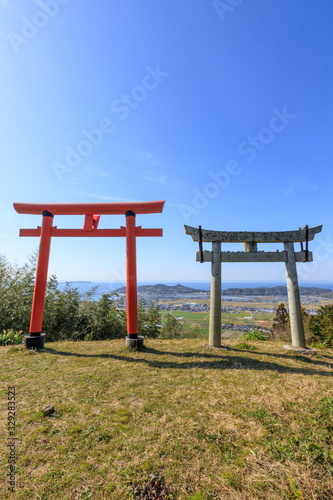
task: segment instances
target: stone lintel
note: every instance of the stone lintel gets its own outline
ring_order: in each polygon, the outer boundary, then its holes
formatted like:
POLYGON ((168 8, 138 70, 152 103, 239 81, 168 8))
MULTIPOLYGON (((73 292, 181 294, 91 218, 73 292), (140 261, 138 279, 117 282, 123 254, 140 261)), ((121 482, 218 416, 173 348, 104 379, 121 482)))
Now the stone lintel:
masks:
MULTIPOLYGON (((287 251, 273 252, 260 251, 258 252, 242 252, 244 251, 235 252, 221 251, 221 262, 287 262, 287 251)), ((299 252, 295 252, 295 258, 296 262, 306 262, 306 251, 301 251, 299 252)), ((204 251, 203 256, 204 262, 212 262, 212 252, 208 251, 204 251)), ((308 252, 308 261, 312 263, 313 257, 312 252, 308 252)), ((200 261, 200 252, 196 252, 196 261, 200 261)))
MULTIPOLYGON (((313 240, 316 234, 322 231, 322 224, 313 228, 309 228, 307 233, 306 228, 293 231, 269 232, 259 232, 241 231, 237 232, 217 231, 202 229, 202 242, 212 242, 245 243, 245 242, 260 243, 303 242, 313 240)), ((191 236, 194 241, 199 241, 199 229, 191 226, 184 225, 185 233, 191 236)))

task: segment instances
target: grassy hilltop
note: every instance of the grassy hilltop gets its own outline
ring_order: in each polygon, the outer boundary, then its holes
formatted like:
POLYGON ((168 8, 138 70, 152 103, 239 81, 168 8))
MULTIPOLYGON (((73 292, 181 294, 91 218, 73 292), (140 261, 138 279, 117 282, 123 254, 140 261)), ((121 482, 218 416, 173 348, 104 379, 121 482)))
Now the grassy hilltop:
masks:
MULTIPOLYGON (((208 347, 203 339, 162 340, 156 339, 146 340, 146 348, 139 353, 126 350, 123 339, 97 342, 50 342, 42 352, 25 351, 22 347, 0 347, 2 387, 2 401, 6 403, 8 386, 16 386, 17 481, 23 485, 10 495, 4 482, 0 486, 0 498, 31 499, 136 499, 170 498, 184 500, 239 499, 313 499, 328 500, 333 498, 332 474, 333 466, 332 434, 333 396, 333 350, 324 350, 311 357, 284 350, 281 343, 252 341, 241 349, 234 341, 226 340, 227 350, 208 347), (152 474, 161 474, 154 478, 166 496, 143 493, 153 486, 152 474), (44 416, 41 409, 46 405, 54 405, 55 413, 44 416)), ((4 411, 1 423, 2 449, 1 462, 2 478, 8 469, 6 445, 7 437, 6 416, 4 411)))

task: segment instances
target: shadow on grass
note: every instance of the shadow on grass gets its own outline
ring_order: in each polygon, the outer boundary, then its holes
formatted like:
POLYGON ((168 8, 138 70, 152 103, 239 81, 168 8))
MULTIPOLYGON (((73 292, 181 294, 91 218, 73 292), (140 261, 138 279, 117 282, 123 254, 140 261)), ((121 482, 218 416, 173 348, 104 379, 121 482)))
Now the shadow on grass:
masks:
POLYGON ((85 354, 66 351, 62 351, 47 347, 43 350, 48 353, 63 356, 71 356, 81 358, 98 358, 116 360, 131 363, 141 363, 156 368, 190 369, 190 368, 223 370, 228 369, 273 371, 281 373, 289 373, 310 375, 319 375, 329 377, 333 377, 333 372, 322 371, 317 367, 328 367, 332 368, 329 362, 310 359, 306 356, 282 354, 276 354, 261 352, 246 351, 228 347, 229 354, 225 355, 219 354, 183 352, 184 353, 166 351, 162 351, 151 348, 144 347, 141 351, 132 351, 128 355, 110 354, 85 354), (263 361, 255 358, 256 355, 274 356, 283 360, 295 360, 305 362, 309 366, 301 367, 293 367, 267 361, 263 361), (158 356, 163 355, 173 356, 177 358, 201 358, 188 362, 162 361, 144 358, 146 354, 158 356), (252 358, 243 357, 232 353, 242 353, 251 354, 252 358))

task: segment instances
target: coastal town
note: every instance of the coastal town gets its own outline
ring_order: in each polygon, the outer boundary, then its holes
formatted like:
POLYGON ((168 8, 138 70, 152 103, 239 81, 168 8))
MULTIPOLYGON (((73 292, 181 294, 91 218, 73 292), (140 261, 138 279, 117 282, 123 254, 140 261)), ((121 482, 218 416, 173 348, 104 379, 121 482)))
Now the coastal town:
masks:
MULTIPOLYGON (((235 329, 245 332, 254 328, 264 330, 268 330, 279 304, 284 303, 288 309, 288 301, 286 287, 273 287, 269 289, 259 289, 265 295, 242 295, 247 289, 234 289, 222 290, 222 305, 221 309, 223 329, 231 330, 235 329), (233 295, 236 291, 240 295, 233 295)), ((161 311, 172 314, 182 322, 185 314, 187 319, 200 319, 202 325, 208 320, 210 309, 210 292, 206 290, 195 289, 181 285, 170 286, 162 284, 144 285, 138 287, 138 298, 146 304, 155 303, 161 311)), ((301 302, 307 314, 316 315, 318 307, 330 299, 331 290, 311 289, 311 296, 308 289, 301 288, 301 302)), ((125 287, 115 290, 119 297, 125 298, 125 287)))

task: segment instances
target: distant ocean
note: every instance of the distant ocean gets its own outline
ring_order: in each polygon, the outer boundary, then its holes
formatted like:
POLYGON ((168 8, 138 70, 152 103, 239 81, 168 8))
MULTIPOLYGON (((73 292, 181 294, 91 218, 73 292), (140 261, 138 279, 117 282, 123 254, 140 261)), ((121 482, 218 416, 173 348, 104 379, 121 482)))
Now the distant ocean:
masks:
MULTIPOLYGON (((90 290, 94 287, 98 287, 93 297, 97 299, 97 298, 104 294, 112 292, 117 289, 125 286, 125 283, 117 282, 74 281, 70 282, 72 286, 78 289, 81 294, 82 294, 90 290)), ((252 288, 263 287, 286 286, 286 281, 222 281, 222 290, 225 290, 229 288, 252 288)), ((195 282, 183 281, 177 282, 157 281, 155 282, 138 282, 138 286, 142 285, 165 284, 170 286, 180 284, 192 288, 209 291, 210 287, 210 282, 195 282)), ((333 282, 328 282, 324 281, 322 282, 299 282, 299 286, 308 287, 325 288, 333 291, 333 282)), ((65 282, 59 282, 59 287, 62 291, 65 286, 65 282)))

